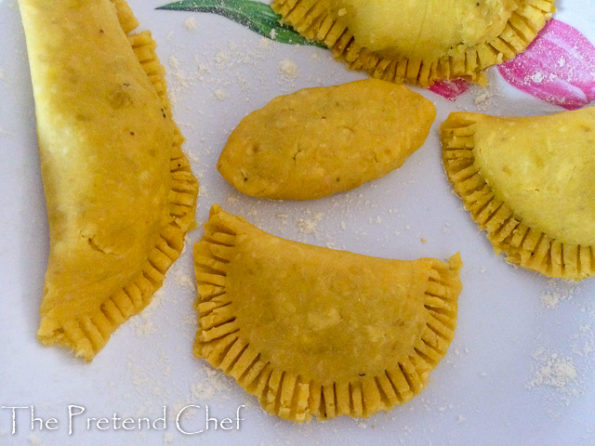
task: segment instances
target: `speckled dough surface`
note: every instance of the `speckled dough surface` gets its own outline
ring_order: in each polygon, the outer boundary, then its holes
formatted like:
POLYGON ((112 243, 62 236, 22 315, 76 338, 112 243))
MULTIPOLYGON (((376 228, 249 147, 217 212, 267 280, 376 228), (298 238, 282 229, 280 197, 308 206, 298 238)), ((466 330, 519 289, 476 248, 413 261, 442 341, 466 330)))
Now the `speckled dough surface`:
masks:
POLYGON ((193 224, 198 185, 181 150, 183 138, 172 119, 162 68, 154 52, 155 44, 148 31, 129 35, 138 23, 124 0, 73 1, 19 0, 26 35, 35 101, 40 157, 50 228, 50 253, 45 282, 38 339, 45 345, 59 344, 71 348, 76 355, 90 361, 105 344, 114 330, 130 316, 141 311, 161 285, 166 271, 182 250, 184 234, 193 224))
POLYGON ((248 195, 276 199, 305 200, 318 198, 357 187, 366 182, 380 177, 401 166, 409 156, 423 144, 428 134, 436 112, 431 102, 404 86, 373 79, 369 79, 330 87, 308 88, 289 95, 277 97, 263 108, 246 116, 231 134, 218 162, 219 172, 238 190, 248 195))
POLYGON ((486 230, 496 252, 506 252, 508 261, 539 272, 548 276, 579 280, 595 275, 595 106, 584 109, 545 116, 512 118, 490 116, 474 113, 452 113, 442 126, 443 156, 446 171, 456 192, 481 228, 486 230))
POLYGON ((365 417, 409 400, 426 386, 429 375, 444 355, 453 339, 457 313, 457 299, 461 289, 459 273, 462 263, 457 254, 446 263, 433 258, 405 261, 371 257, 285 240, 263 232, 243 219, 226 213, 215 205, 205 226, 205 236, 195 245, 194 252, 198 293, 197 308, 200 326, 195 341, 195 353, 237 380, 244 389, 257 396, 264 409, 284 419, 304 421, 316 416, 321 419, 343 415, 365 417))

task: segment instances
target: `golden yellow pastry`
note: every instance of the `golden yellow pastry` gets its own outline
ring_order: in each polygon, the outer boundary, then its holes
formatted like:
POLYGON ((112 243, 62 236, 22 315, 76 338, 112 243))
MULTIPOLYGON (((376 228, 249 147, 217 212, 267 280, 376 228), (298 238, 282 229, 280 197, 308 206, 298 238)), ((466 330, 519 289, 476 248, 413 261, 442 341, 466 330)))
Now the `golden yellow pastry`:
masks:
POLYGON ((336 86, 304 89, 292 94, 276 98, 263 108, 246 116, 231 134, 218 162, 218 168, 223 177, 241 192, 251 196, 275 199, 306 200, 318 198, 357 187, 366 182, 380 177, 401 166, 407 158, 424 143, 436 114, 435 108, 430 101, 404 86, 373 79, 368 79, 336 86))
POLYGON ((527 117, 496 117, 473 113, 452 113, 442 126, 443 159, 448 177, 474 219, 487 235, 497 253, 505 252, 508 261, 551 277, 578 280, 595 276, 595 106, 583 109, 545 116, 527 117))
POLYGON ((290 25, 307 38, 323 42, 331 49, 335 57, 345 62, 351 69, 364 70, 374 77, 397 82, 404 82, 426 86, 443 79, 463 78, 482 83, 484 69, 510 59, 527 48, 555 10, 553 0, 386 0, 380 1, 358 0, 273 0, 272 7, 290 25))
POLYGON ((155 44, 148 31, 129 35, 138 23, 124 0, 19 0, 27 42, 35 102, 41 166, 50 228, 50 252, 45 281, 38 338, 42 344, 67 346, 88 362, 105 345, 112 332, 129 317, 141 311, 161 285, 166 271, 183 249, 185 231, 193 226, 198 185, 181 150, 183 139, 171 116, 163 69, 154 52, 155 44))
POLYGON ((215 205, 205 226, 205 235, 194 247, 195 270, 198 286, 197 310, 200 324, 194 346, 195 354, 234 378, 248 392, 256 396, 265 410, 282 418, 295 421, 307 421, 313 416, 324 419, 342 415, 365 417, 408 401, 426 386, 429 374, 445 354, 454 335, 457 313, 457 299, 461 289, 459 271, 462 264, 458 253, 445 263, 433 258, 405 261, 370 257, 285 240, 263 232, 243 219, 226 213, 215 205))

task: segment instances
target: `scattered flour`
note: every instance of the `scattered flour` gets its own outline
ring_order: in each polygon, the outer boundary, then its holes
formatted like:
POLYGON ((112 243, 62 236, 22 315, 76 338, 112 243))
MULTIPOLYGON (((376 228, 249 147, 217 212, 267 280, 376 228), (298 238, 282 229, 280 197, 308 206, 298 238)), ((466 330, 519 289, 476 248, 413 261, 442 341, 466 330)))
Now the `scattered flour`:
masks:
POLYGON ((356 419, 355 422, 357 427, 361 429, 365 429, 368 428, 368 424, 364 420, 360 419, 356 419))
POLYGON ((151 303, 139 314, 134 316, 130 319, 130 323, 134 329, 136 337, 145 337, 156 333, 157 329, 154 324, 153 319, 153 314, 161 305, 164 294, 163 289, 160 289, 154 293, 151 303))
POLYGON ((157 330, 152 320, 146 317, 142 316, 142 312, 141 315, 135 317, 131 319, 131 323, 133 326, 137 337, 142 337, 147 336, 153 334, 157 332, 157 330))
POLYGON ((208 66, 203 63, 201 63, 199 59, 195 56, 195 61, 197 69, 197 73, 199 76, 200 81, 205 79, 202 76, 210 72, 210 70, 208 66))
POLYGON ((489 94, 486 90, 486 92, 483 92, 475 97, 474 99, 474 103, 477 105, 483 104, 485 102, 489 99, 489 94))
POLYGON ((322 219, 324 215, 322 212, 317 212, 312 215, 312 218, 299 218, 297 221, 298 230, 304 234, 316 234, 318 224, 322 219))
POLYGON ((193 399, 197 401, 203 401, 210 400, 214 394, 214 388, 210 382, 201 382, 199 383, 195 383, 190 385, 190 391, 193 399))
POLYGON ((286 225, 289 217, 289 215, 284 213, 278 213, 277 215, 276 213, 276 218, 280 220, 283 225, 286 225))
POLYGON ((562 281, 563 280, 549 279, 546 288, 540 297, 543 306, 549 309, 556 308, 563 301, 571 300, 577 289, 578 285, 573 283, 562 281))
POLYGON ((595 338, 591 324, 582 324, 579 328, 577 333, 573 337, 574 340, 578 341, 578 343, 575 343, 572 348, 572 352, 576 355, 580 357, 585 357, 595 353, 595 338))
POLYGON ((281 76, 288 80, 292 80, 296 78, 298 73, 298 68, 297 64, 293 61, 289 59, 285 59, 280 62, 278 66, 281 76))
MULTIPOLYGON (((595 352, 595 343, 591 323, 581 323, 572 337, 572 344, 565 355, 549 352, 543 347, 534 352, 532 357, 538 364, 531 380, 527 382, 526 386, 529 390, 538 387, 547 387, 555 389, 560 402, 566 406, 570 405, 571 399, 581 393, 583 384, 581 380, 583 373, 579 373, 579 368, 577 364, 581 365, 581 358, 585 358, 595 352)), ((549 279, 540 297, 542 305, 547 309, 556 309, 561 302, 571 300, 580 288, 579 284, 564 281, 557 279, 549 279)), ((545 409, 551 416, 556 417, 560 415, 551 409, 545 409)))
POLYGON ((544 348, 541 348, 532 355, 533 359, 540 364, 533 377, 526 385, 527 389, 532 389, 536 387, 552 387, 556 389, 564 396, 563 403, 568 406, 571 402, 569 397, 578 395, 577 385, 579 376, 573 360, 568 357, 562 357, 556 353, 548 354, 544 348))
POLYGON ((368 222, 369 220, 369 224, 378 224, 378 225, 382 224, 382 217, 379 215, 375 216, 377 217, 369 217, 368 222))
POLYGON ((215 98, 220 101, 222 101, 228 98, 228 94, 223 90, 221 89, 217 89, 213 91, 215 98))
POLYGON ((473 102, 477 110, 482 111, 486 111, 489 107, 493 105, 495 95, 493 90, 491 86, 486 87, 476 86, 472 86, 470 91, 473 96, 473 102))
POLYGON ((569 388, 576 383, 578 376, 574 362, 569 358, 564 358, 555 353, 548 356, 543 348, 533 354, 533 358, 540 363, 540 367, 536 372, 532 380, 527 383, 527 388, 531 389, 538 386, 549 386, 571 394, 577 393, 569 388))
POLYGON ((214 397, 221 398, 225 398, 229 396, 234 392, 230 391, 235 387, 234 380, 220 372, 220 371, 209 366, 201 367, 200 373, 195 375, 193 379, 194 383, 190 384, 190 392, 192 399, 196 402, 204 402, 209 400, 214 397))
POLYGON ((184 21, 184 25, 187 30, 189 31, 193 31, 197 29, 197 27, 195 17, 191 16, 184 21))
POLYGON ((229 62, 230 58, 229 54, 223 51, 219 51, 215 56, 215 65, 217 69, 224 69, 227 63, 229 62))
MULTIPOLYGON (((186 151, 186 153, 191 162, 196 163, 200 162, 200 158, 197 155, 190 151, 186 151)), ((200 184, 200 189, 204 188, 204 185, 200 184)))
POLYGON ((262 39, 259 39, 259 47, 262 49, 267 49, 269 48, 271 44, 271 40, 264 37, 260 38, 262 39))
POLYGON ((172 55, 172 56, 169 57, 168 61, 170 68, 172 68, 174 70, 178 70, 180 66, 180 62, 178 58, 177 57, 172 55))
POLYGON ((186 274, 184 271, 178 270, 174 272, 174 277, 177 284, 184 288, 186 288, 194 292, 196 289, 195 282, 193 278, 190 274, 186 274))

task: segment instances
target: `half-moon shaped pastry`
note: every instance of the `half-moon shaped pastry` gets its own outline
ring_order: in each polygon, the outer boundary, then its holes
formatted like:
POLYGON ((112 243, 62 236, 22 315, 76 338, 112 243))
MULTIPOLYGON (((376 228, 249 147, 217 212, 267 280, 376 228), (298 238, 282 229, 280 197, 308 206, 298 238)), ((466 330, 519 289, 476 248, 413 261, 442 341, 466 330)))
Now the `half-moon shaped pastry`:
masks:
POLYGON ((392 81, 429 86, 438 80, 460 78, 483 82, 485 69, 510 59, 527 48, 554 12, 554 0, 390 0, 380 1, 358 0, 273 0, 272 7, 290 25, 306 38, 322 42, 330 48, 336 58, 345 62, 351 69, 364 70, 374 77, 392 81))
POLYGON ((585 109, 546 116, 526 117, 496 117, 473 113, 452 113, 442 126, 443 159, 448 177, 478 226, 484 230, 497 253, 504 252, 510 262, 551 277, 579 280, 595 275, 595 106, 585 109))
POLYGON ((218 168, 223 177, 237 189, 250 196, 277 199, 302 200, 314 199, 355 188, 366 182, 380 177, 401 166, 408 157, 424 143, 436 114, 435 108, 430 101, 404 86, 373 79, 368 79, 336 86, 304 89, 292 94, 275 98, 263 108, 246 116, 231 134, 218 162, 218 168))
POLYGON ((141 311, 161 285, 166 271, 182 251, 185 232, 193 226, 198 184, 181 149, 183 138, 173 120, 167 95, 163 69, 154 52, 155 44, 149 32, 127 34, 138 24, 124 0, 19 0, 26 36, 34 94, 41 165, 50 228, 50 252, 41 307, 41 324, 37 334, 41 344, 66 346, 88 362, 105 345, 112 332, 129 317, 141 311))
POLYGON ((194 247, 195 268, 198 287, 199 326, 193 352, 235 379, 248 392, 256 396, 265 410, 282 418, 295 421, 307 421, 313 416, 324 419, 342 415, 365 417, 408 401, 425 387, 430 373, 445 354, 454 335, 457 313, 457 299, 461 289, 459 271, 462 264, 458 253, 445 263, 433 258, 405 261, 371 257, 289 241, 265 233, 241 218, 227 214, 215 205, 205 226, 205 235, 194 247))

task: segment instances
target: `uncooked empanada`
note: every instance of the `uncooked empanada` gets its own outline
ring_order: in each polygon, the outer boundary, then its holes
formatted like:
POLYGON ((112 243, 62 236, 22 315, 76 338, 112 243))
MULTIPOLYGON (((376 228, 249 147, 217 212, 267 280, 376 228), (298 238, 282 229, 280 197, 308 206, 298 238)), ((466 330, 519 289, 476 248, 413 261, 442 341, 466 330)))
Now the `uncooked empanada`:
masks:
POLYGON ((71 348, 78 356, 90 361, 105 344, 113 331, 129 317, 141 311, 161 285, 166 271, 182 250, 185 232, 193 225, 198 185, 181 150, 183 138, 171 117, 163 70, 154 52, 155 44, 149 32, 127 34, 138 24, 124 0, 19 0, 26 37, 34 92, 41 165, 50 228, 50 253, 45 282, 38 339, 45 345, 59 344, 71 348))
POLYGON ((480 228, 486 230, 489 239, 497 253, 506 252, 508 261, 551 277, 578 280, 595 276, 595 106, 585 109, 546 116, 526 117, 495 117, 474 113, 452 113, 442 126, 443 159, 447 174, 454 187, 480 228))
POLYGON ((404 86, 378 80, 369 79, 336 86, 304 89, 292 94, 276 98, 263 108, 246 116, 231 134, 218 162, 218 168, 223 177, 240 191, 248 195, 276 199, 304 200, 318 198, 357 187, 366 182, 380 177, 401 166, 407 158, 424 143, 437 112, 430 101, 404 86))
POLYGON ((272 7, 290 25, 307 38, 323 42, 332 50, 335 57, 346 62, 351 68, 365 70, 375 77, 397 82, 405 82, 427 86, 438 80, 462 77, 474 81, 482 81, 484 69, 512 58, 517 54, 524 51, 554 12, 554 0, 390 0, 380 1, 358 0, 273 0, 272 7))
POLYGON ((243 219, 226 213, 215 205, 205 226, 205 235, 194 247, 195 268, 198 287, 197 309, 200 323, 193 352, 235 379, 247 392, 256 395, 265 410, 282 418, 297 421, 305 421, 316 415, 320 420, 341 415, 365 417, 409 400, 426 386, 429 374, 445 354, 454 335, 457 313, 457 299, 461 289, 459 271, 462 264, 459 255, 453 256, 447 264, 433 258, 405 261, 371 257, 285 240, 263 232, 243 219))

